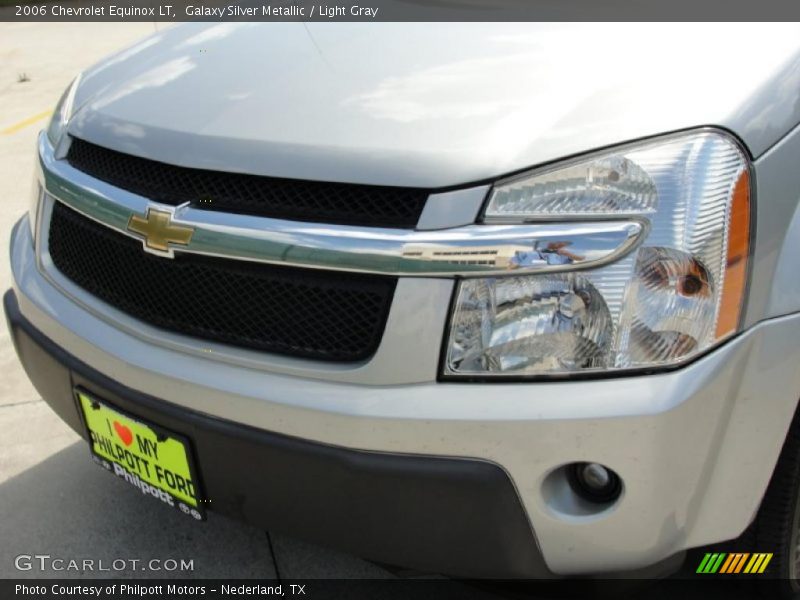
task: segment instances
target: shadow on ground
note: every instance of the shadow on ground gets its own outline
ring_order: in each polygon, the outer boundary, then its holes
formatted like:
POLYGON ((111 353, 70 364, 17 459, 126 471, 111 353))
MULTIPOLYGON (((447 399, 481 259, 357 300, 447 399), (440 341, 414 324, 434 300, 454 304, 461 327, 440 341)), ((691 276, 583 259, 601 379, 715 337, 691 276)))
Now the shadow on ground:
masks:
POLYGON ((173 509, 150 498, 143 498, 128 485, 95 466, 89 458, 89 449, 84 442, 76 442, 0 485, 0 578, 53 576, 76 577, 156 577, 253 578, 275 577, 275 573, 267 536, 262 532, 218 515, 211 514, 207 523, 199 523, 173 509), (127 568, 117 571, 95 572, 39 570, 19 571, 15 569, 15 557, 21 554, 46 554, 52 557, 102 560, 108 566, 116 559, 139 559, 143 562, 155 559, 193 560, 193 572, 144 571, 127 568))

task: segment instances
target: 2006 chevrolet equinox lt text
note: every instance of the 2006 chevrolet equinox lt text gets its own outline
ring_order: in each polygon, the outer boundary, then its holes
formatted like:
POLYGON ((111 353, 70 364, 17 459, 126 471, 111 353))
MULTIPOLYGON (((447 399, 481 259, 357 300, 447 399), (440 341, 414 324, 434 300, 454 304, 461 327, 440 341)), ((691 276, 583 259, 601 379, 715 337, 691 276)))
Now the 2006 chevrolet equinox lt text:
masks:
POLYGON ((388 564, 461 577, 536 578, 666 571, 688 550, 737 539, 740 548, 773 555, 766 571, 779 594, 797 593, 800 471, 800 275, 800 30, 797 26, 456 24, 189 24, 163 30, 81 73, 68 88, 39 138, 30 212, 16 224, 10 244, 14 283, 3 302, 18 355, 32 381, 54 411, 89 442, 92 460, 149 496, 201 521, 212 510, 388 564), (732 40, 747 31, 747 52, 732 52, 732 40))

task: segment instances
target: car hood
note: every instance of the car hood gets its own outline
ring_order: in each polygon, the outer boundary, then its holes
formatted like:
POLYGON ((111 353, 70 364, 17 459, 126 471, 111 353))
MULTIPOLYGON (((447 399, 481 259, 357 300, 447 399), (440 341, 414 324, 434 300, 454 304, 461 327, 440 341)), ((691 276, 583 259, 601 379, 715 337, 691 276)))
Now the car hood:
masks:
POLYGON ((764 151, 800 121, 800 28, 795 25, 630 24, 612 25, 539 24, 476 24, 259 23, 186 24, 160 31, 84 72, 75 97, 76 112, 68 127, 71 134, 120 151, 185 166, 307 179, 407 186, 444 187, 485 180, 595 148, 685 128, 714 124, 737 133, 755 156, 764 151))

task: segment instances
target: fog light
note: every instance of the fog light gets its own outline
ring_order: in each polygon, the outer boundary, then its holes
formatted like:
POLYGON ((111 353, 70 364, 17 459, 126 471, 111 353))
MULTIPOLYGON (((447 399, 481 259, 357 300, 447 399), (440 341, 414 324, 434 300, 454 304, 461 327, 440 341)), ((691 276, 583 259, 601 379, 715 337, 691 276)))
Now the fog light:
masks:
POLYGON ((574 492, 587 501, 598 503, 610 503, 618 498, 622 490, 622 484, 618 475, 610 469, 598 463, 573 463, 568 469, 568 476, 569 482, 574 492))

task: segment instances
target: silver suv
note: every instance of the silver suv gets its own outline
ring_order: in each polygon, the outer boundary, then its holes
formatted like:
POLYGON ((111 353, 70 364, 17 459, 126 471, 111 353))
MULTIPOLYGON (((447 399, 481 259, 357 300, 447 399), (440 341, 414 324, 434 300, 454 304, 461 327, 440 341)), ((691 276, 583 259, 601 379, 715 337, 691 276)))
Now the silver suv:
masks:
POLYGON ((16 225, 10 246, 15 287, 4 300, 19 357, 44 399, 89 442, 92 460, 152 498, 201 521, 212 510, 387 563, 461 576, 541 578, 618 572, 660 574, 675 568, 687 550, 734 539, 727 550, 704 557, 697 571, 759 574, 787 596, 797 593, 800 460, 800 368, 800 31, 797 26, 442 24, 218 24, 168 28, 82 72, 64 95, 47 130, 41 134, 31 211, 16 225), (731 39, 747 36, 748 52, 731 54, 731 39))

